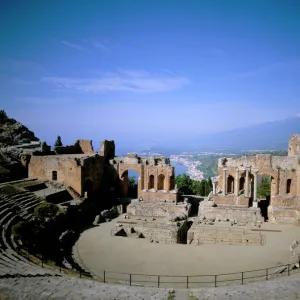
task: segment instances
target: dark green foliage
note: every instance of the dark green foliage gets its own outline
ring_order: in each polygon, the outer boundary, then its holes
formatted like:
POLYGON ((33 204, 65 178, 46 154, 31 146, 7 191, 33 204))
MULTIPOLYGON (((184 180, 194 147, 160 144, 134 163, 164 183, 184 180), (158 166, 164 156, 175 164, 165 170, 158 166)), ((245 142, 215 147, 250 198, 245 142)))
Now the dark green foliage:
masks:
POLYGON ((60 147, 63 146, 61 139, 61 136, 60 138, 59 134, 57 138, 54 146, 56 147, 60 147))
POLYGON ((263 176, 259 184, 258 185, 257 192, 257 196, 260 198, 264 198, 268 196, 270 196, 271 190, 270 192, 271 185, 271 181, 269 177, 267 177, 263 176))
POLYGON ((179 192, 184 195, 192 195, 207 196, 212 190, 212 183, 210 178, 207 180, 204 179, 200 181, 191 179, 188 175, 184 174, 182 174, 177 176, 175 180, 178 188, 179 192))
POLYGON ((0 189, 0 193, 3 194, 8 195, 6 196, 14 195, 18 194, 22 192, 21 190, 12 185, 6 184, 8 185, 1 186, 0 189))
POLYGON ((39 219, 54 218, 57 214, 59 211, 59 209, 57 205, 44 201, 43 201, 36 207, 35 208, 34 213, 39 219))
POLYGON ((136 198, 137 196, 137 187, 136 178, 133 176, 129 177, 128 178, 128 197, 132 198, 136 198))
POLYGON ((136 178, 133 176, 129 177, 128 178, 128 188, 134 187, 136 184, 136 178))
POLYGON ((21 221, 14 225, 12 229, 14 236, 18 239, 22 240, 23 244, 30 252, 42 254, 46 258, 57 260, 60 256, 60 252, 59 237, 64 230, 66 230, 67 218, 66 214, 55 205, 47 202, 43 202, 35 208, 34 214, 37 218, 34 218, 30 221, 21 221))
POLYGON ((5 124, 8 118, 8 117, 5 111, 4 110, 0 110, 0 124, 5 124))
POLYGON ((181 194, 190 195, 188 194, 193 194, 193 182, 190 177, 185 174, 181 174, 181 175, 176 176, 175 181, 176 184, 178 189, 181 194))

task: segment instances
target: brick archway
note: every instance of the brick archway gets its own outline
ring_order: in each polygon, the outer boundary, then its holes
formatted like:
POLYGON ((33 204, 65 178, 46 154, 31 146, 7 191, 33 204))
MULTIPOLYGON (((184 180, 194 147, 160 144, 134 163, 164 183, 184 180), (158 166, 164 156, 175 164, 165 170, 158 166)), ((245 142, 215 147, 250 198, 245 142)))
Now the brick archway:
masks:
POLYGON ((119 168, 119 176, 121 193, 123 197, 127 197, 128 193, 128 171, 131 170, 135 171, 138 175, 137 190, 137 197, 139 197, 141 196, 141 192, 143 188, 143 184, 142 180, 141 180, 144 176, 142 168, 140 164, 126 164, 120 163, 119 168))

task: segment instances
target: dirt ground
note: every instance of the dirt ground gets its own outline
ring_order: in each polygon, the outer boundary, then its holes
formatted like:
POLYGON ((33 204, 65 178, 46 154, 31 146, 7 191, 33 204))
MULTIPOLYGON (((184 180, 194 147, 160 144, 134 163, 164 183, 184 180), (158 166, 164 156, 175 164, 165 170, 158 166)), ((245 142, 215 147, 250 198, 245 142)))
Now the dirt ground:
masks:
MULTIPOLYGON (((124 278, 124 276, 118 277, 116 273, 125 273, 182 276, 203 275, 211 275, 238 272, 274 267, 288 263, 291 254, 289 247, 294 239, 300 238, 299 230, 299 226, 291 225, 277 225, 264 223, 261 229, 268 230, 279 230, 282 232, 263 232, 266 236, 266 244, 262 246, 260 245, 232 245, 210 244, 198 246, 175 244, 150 243, 150 241, 145 239, 139 239, 116 236, 111 236, 110 231, 116 227, 117 218, 110 222, 101 224, 83 232, 73 249, 74 256, 85 268, 89 270, 95 275, 103 279, 103 271, 106 270, 106 276, 110 276, 113 278, 124 278)), ((151 280, 151 276, 147 279, 151 280)))

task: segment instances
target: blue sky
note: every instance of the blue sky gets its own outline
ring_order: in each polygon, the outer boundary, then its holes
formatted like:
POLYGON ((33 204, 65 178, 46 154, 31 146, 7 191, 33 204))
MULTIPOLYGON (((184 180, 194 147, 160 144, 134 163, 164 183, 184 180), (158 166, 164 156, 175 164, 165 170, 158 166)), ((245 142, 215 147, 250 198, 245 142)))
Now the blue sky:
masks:
POLYGON ((283 119, 300 113, 300 1, 230 1, 175 1, 114 0, 90 1, 16 1, 0 0, 1 37, 0 58, 0 77, 1 105, 11 117, 18 119, 35 132, 42 139, 52 145, 59 133, 68 145, 78 138, 93 139, 96 146, 101 139, 114 139, 119 146, 137 143, 145 147, 175 141, 185 137, 194 138, 197 134, 218 132, 268 121, 283 119))

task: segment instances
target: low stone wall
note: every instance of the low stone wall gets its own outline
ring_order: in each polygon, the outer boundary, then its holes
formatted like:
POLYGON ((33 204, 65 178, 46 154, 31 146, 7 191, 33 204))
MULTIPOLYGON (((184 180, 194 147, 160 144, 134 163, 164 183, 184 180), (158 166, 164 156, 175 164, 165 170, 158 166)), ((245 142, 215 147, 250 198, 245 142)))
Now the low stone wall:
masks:
POLYGON ((144 201, 163 202, 173 203, 177 203, 178 201, 178 193, 177 193, 170 191, 165 191, 147 190, 142 190, 141 195, 144 201))
POLYGON ((300 219, 299 211, 293 208, 276 207, 270 206, 268 208, 268 216, 271 223, 299 223, 300 219))
POLYGON ((236 196, 232 194, 230 195, 225 195, 227 196, 219 195, 213 195, 213 199, 212 197, 213 202, 217 205, 223 205, 221 204, 229 205, 227 204, 234 205, 236 202, 236 196))
POLYGON ((137 216, 141 216, 150 217, 154 216, 161 217, 165 217, 169 213, 183 213, 188 215, 189 216, 191 208, 191 205, 187 204, 181 204, 179 205, 166 203, 148 202, 131 202, 127 207, 127 214, 137 216))
POLYGON ((263 234, 250 232, 243 228, 225 227, 217 227, 213 225, 209 226, 204 226, 197 224, 193 224, 188 233, 188 244, 198 245, 205 244, 227 244, 231 245, 242 244, 256 244, 263 245, 265 242, 265 237, 263 234))
POLYGON ((216 221, 233 220, 237 223, 255 223, 259 221, 262 222, 264 221, 263 217, 261 216, 260 209, 251 207, 252 208, 236 207, 201 207, 200 205, 199 209, 198 214, 199 217, 207 219, 213 219, 216 221))
POLYGON ((173 244, 177 243, 177 233, 179 229, 179 228, 170 225, 169 228, 163 228, 159 227, 153 228, 154 227, 135 226, 134 229, 137 233, 142 233, 144 237, 148 239, 152 242, 157 243, 173 244))

